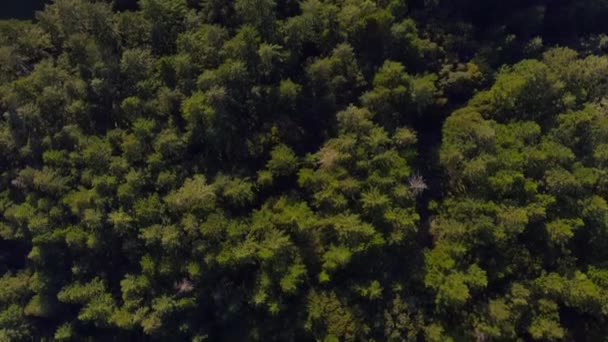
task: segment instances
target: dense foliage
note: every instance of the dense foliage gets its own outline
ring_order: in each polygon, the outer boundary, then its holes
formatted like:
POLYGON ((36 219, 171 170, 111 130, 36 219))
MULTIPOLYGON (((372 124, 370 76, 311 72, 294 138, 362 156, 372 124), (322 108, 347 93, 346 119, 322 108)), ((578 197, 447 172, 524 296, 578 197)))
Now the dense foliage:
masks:
POLYGON ((603 341, 608 335, 608 56, 607 1, 350 0, 140 0, 135 7, 125 1, 55 0, 32 21, 8 20, 0 22, 0 341, 164 340, 189 341, 603 341))

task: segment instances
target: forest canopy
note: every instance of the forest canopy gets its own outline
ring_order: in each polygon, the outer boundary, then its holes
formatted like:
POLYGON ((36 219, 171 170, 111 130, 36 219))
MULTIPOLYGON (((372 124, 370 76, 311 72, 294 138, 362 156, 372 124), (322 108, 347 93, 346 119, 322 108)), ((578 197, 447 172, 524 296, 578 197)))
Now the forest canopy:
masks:
POLYGON ((0 341, 512 341, 605 341, 608 334, 608 55, 608 0, 515 1, 443 0, 149 0, 131 1, 53 0, 31 20, 0 19, 0 341))

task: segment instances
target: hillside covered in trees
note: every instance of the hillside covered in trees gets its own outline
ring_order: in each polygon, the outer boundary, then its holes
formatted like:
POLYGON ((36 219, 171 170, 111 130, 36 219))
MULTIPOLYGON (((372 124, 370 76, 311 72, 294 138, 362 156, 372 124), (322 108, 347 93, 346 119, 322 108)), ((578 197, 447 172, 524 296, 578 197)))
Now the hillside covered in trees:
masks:
POLYGON ((0 341, 476 341, 608 341, 608 19, 608 0, 145 0, 133 1, 53 0, 31 20, 0 20, 0 341))

